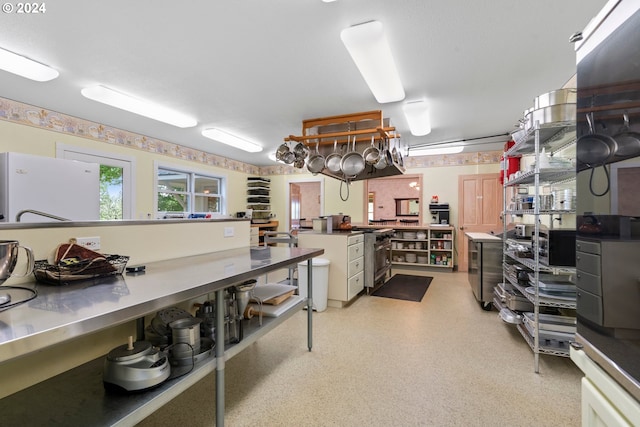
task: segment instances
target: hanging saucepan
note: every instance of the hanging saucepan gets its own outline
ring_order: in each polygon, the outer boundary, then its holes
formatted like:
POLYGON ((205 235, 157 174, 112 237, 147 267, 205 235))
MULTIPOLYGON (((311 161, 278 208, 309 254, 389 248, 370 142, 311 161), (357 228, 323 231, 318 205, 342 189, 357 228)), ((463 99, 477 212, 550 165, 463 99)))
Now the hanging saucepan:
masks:
POLYGON ((636 156, 640 154, 640 134, 630 130, 628 114, 625 112, 623 116, 624 123, 619 132, 613 137, 617 144, 617 149, 615 153, 615 158, 624 158, 636 156))
POLYGON ((373 135, 371 138, 371 146, 365 149, 363 153, 363 156, 367 164, 372 165, 376 164, 378 161, 380 157, 380 152, 377 147, 376 148, 374 144, 375 138, 373 135))
POLYGON ((284 163, 289 164, 295 163, 294 162, 296 157, 294 153, 290 149, 285 153, 283 155, 283 159, 284 163))
POLYGON ((394 146, 392 150, 391 151, 392 159, 395 164, 399 163, 398 150, 397 150, 395 142, 396 142, 394 138, 394 146))
POLYGON ((301 158, 304 160, 308 156, 309 152, 309 150, 307 146, 303 143, 302 142, 298 142, 294 148, 293 151, 296 157, 296 159, 301 158))
POLYGON ((332 153, 328 155, 325 159, 325 166, 330 172, 335 173, 340 173, 341 169, 341 160, 342 156, 337 150, 337 140, 334 140, 334 148, 332 153))
POLYGON ((590 167, 595 167, 599 165, 603 165, 613 157, 617 150, 617 143, 613 138, 607 135, 601 134, 595 132, 595 126, 593 120, 593 113, 587 113, 586 118, 589 128, 589 132, 578 139, 577 144, 577 157, 578 161, 590 167))
POLYGON ((294 167, 300 169, 301 169, 304 167, 305 163, 305 158, 303 157, 296 157, 293 163, 294 167))
POLYGON ((275 155, 276 159, 280 161, 284 161, 284 156, 289 150, 290 152, 289 147, 286 143, 282 143, 278 148, 275 155))
POLYGON ((315 175, 315 174, 319 173, 323 170, 325 165, 325 161, 324 157, 320 154, 318 150, 319 142, 316 142, 315 153, 309 157, 307 163, 307 167, 310 172, 315 175))
POLYGON ((353 142, 353 150, 344 155, 341 160, 341 169, 345 177, 355 177, 363 171, 365 167, 365 161, 361 154, 356 151, 356 138, 354 135, 353 142))
POLYGON ((379 149, 380 153, 379 157, 378 162, 375 163, 374 167, 377 169, 383 169, 387 167, 388 166, 387 161, 386 151, 384 148, 384 143, 380 141, 380 147, 379 149))
POLYGON ((398 158, 397 162, 400 167, 404 167, 404 162, 402 154, 402 149, 399 138, 398 141, 398 145, 399 149, 397 153, 398 158))

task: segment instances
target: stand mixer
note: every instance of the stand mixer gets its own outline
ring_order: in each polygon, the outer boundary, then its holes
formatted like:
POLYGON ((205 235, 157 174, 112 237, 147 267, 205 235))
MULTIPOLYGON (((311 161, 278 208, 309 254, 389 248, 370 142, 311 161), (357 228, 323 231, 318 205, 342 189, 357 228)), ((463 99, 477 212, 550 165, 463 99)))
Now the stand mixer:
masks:
MULTIPOLYGON (((25 277, 33 272, 35 260, 34 257, 33 252, 29 247, 20 246, 18 241, 12 240, 0 240, 0 286, 10 277, 25 277), (27 255, 27 268, 25 274, 14 274, 13 271, 16 265, 18 258, 18 254, 19 248, 24 249, 27 255)), ((8 293, 4 293, 0 292, 0 309, 11 307, 11 295, 8 293)))

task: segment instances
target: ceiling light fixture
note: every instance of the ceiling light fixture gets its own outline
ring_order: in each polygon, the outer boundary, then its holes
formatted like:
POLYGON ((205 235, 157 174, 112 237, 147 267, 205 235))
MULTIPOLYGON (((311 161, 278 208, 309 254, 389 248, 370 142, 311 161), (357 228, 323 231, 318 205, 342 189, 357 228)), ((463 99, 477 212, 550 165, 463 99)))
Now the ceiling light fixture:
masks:
POLYGON ((53 80, 59 76, 59 72, 52 68, 39 62, 27 58, 9 51, 0 48, 0 68, 8 72, 36 81, 43 82, 53 80))
POLYGON ((179 112, 167 108, 163 106, 147 102, 116 91, 100 85, 90 87, 86 87, 81 90, 82 95, 89 99, 140 115, 178 127, 183 128, 193 127, 198 124, 196 120, 179 112))
POLYGON ((202 135, 213 140, 241 149, 248 152, 259 152, 263 150, 263 147, 255 143, 239 137, 228 133, 219 129, 214 128, 210 128, 202 131, 202 135))
POLYGON ((425 101, 415 101, 406 103, 402 107, 412 135, 417 136, 423 136, 429 134, 431 131, 431 125, 429 111, 428 107, 425 101))
POLYGON ((409 148, 409 156, 437 155, 448 154, 456 154, 462 152, 464 148, 463 146, 455 146, 453 147, 440 147, 430 148, 426 147, 422 148, 409 148))
POLYGON ((378 21, 372 21, 352 26, 341 31, 340 37, 378 103, 386 103, 404 100, 405 94, 393 57, 391 50, 385 35, 382 23, 378 21))

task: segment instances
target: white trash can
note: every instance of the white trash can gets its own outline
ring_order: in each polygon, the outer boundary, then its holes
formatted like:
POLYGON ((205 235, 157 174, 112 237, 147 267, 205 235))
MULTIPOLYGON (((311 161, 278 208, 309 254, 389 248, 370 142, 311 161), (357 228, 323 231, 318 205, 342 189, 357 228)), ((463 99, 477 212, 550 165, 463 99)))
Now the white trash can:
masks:
MULTIPOLYGON (((322 258, 312 258, 312 283, 313 287, 312 292, 312 308, 319 312, 326 310, 328 297, 328 281, 330 260, 322 258)), ((307 298, 308 283, 307 276, 308 276, 307 261, 298 263, 298 292, 301 297, 307 298)))

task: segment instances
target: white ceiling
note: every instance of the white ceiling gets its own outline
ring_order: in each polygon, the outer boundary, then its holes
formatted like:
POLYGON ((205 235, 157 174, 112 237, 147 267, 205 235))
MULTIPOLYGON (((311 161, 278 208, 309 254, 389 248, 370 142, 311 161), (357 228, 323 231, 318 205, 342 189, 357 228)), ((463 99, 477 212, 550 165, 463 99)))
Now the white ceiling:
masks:
POLYGON ((583 29, 607 1, 603 0, 448 0, 338 0, 330 4, 317 0, 136 0, 85 1, 59 0, 46 3, 46 13, 37 15, 0 14, 0 46, 59 69, 59 78, 39 84, 0 70, 0 96, 258 165, 274 164, 266 157, 289 135, 301 135, 301 121, 305 119, 381 109, 401 134, 404 146, 481 137, 509 132, 536 95, 562 87, 575 71, 575 54, 568 36, 583 29), (423 98, 430 106, 433 131, 425 137, 411 137, 401 111, 402 102, 378 105, 340 40, 340 31, 348 26, 376 19, 384 25, 406 93, 405 102, 423 98), (180 129, 96 103, 80 96, 81 87, 99 84, 183 111, 199 120, 196 128, 180 129), (252 154, 208 140, 199 134, 205 127, 217 127, 263 144, 264 152, 252 154))

